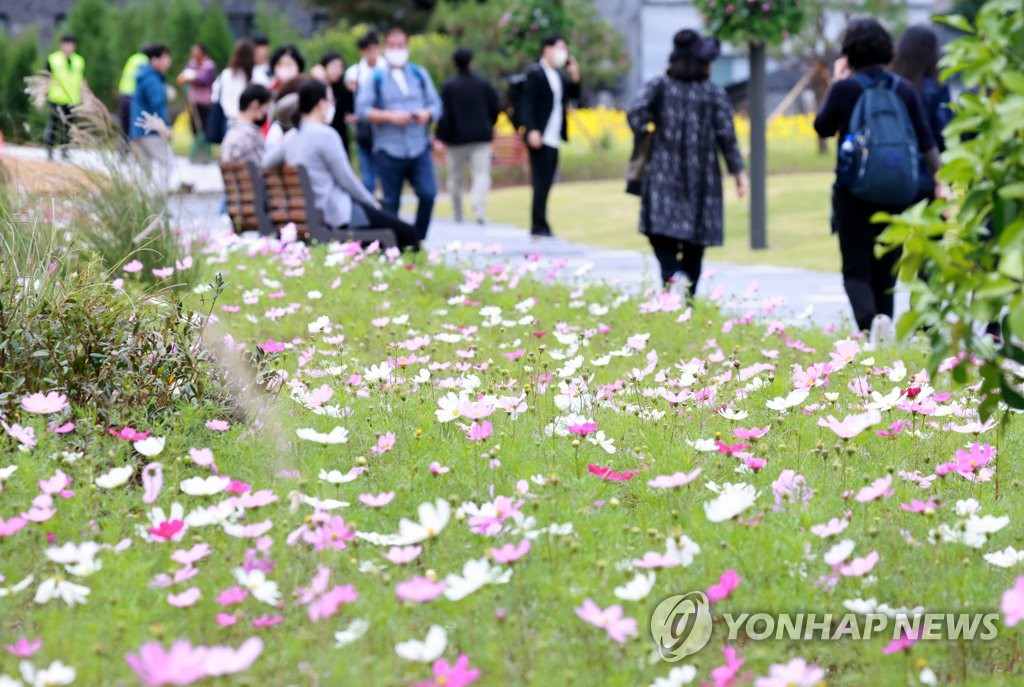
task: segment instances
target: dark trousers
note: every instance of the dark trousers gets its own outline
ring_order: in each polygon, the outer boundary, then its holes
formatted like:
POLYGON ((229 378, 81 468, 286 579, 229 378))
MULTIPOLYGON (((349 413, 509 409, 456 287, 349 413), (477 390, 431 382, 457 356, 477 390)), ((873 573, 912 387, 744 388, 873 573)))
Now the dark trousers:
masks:
POLYGON ((383 195, 382 205, 386 211, 397 217, 399 212, 403 184, 406 179, 411 183, 418 200, 418 205, 414 227, 420 240, 425 240, 430 223, 436 192, 436 185, 429 145, 420 156, 413 158, 395 158, 380 150, 375 156, 376 171, 380 179, 383 195))
POLYGON ((860 330, 869 330, 874 316, 879 315, 893 316, 894 306, 893 292, 896 282, 895 266, 900 256, 900 250, 891 251, 879 259, 875 255, 874 249, 877 238, 888 225, 871 223, 870 218, 877 212, 901 213, 905 208, 881 206, 863 201, 855 197, 847 189, 835 189, 833 196, 833 207, 834 221, 839 238, 844 286, 852 308, 857 326, 860 330))
POLYGON ((68 105, 61 105, 50 103, 49 118, 44 133, 44 143, 47 148, 66 145, 69 143, 69 131, 72 112, 72 106, 68 105))
POLYGON ((357 149, 361 180, 366 188, 372 193, 376 193, 377 174, 376 172, 375 157, 371 146, 366 146, 359 142, 357 149))
POLYGON ((662 280, 667 286, 678 272, 683 272, 690 282, 688 294, 692 297, 695 293, 698 280, 702 270, 702 263, 705 246, 688 241, 683 241, 666 236, 650 234, 648 239, 659 263, 662 280))
POLYGON ((558 162, 559 149, 545 145, 538 149, 529 148, 529 154, 531 175, 532 197, 531 234, 550 234, 551 230, 547 220, 547 203, 551 187, 554 181, 558 162))
POLYGON ((190 109, 190 118, 192 131, 195 136, 204 132, 207 120, 209 119, 209 115, 212 105, 191 104, 190 109))
MULTIPOLYGON (((360 203, 360 207, 366 215, 369 224, 364 228, 389 229, 395 233, 398 247, 403 250, 408 247, 415 252, 420 250, 420 240, 415 228, 394 215, 371 206, 360 203)), ((356 230, 361 227, 352 227, 356 230)))
POLYGON ((130 120, 132 97, 131 95, 121 94, 119 96, 117 112, 119 123, 122 129, 123 136, 127 140, 130 135, 132 122, 130 120))

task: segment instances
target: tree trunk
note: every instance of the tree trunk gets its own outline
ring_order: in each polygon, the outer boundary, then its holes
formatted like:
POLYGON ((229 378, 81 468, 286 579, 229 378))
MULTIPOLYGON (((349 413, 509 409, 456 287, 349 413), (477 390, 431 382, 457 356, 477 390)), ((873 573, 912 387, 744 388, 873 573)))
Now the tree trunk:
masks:
POLYGON ((751 43, 750 48, 750 78, 749 82, 750 144, 750 210, 751 214, 750 239, 751 248, 757 250, 767 248, 766 233, 766 91, 765 47, 763 43, 751 43))

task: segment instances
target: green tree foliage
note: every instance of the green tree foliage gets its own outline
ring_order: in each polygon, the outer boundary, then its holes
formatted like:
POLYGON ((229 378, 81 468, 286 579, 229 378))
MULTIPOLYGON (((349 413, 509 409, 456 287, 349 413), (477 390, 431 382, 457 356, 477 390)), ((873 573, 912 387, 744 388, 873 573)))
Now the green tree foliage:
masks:
POLYGON ((77 0, 67 18, 67 30, 76 37, 78 44, 77 49, 86 61, 86 79, 90 88, 97 97, 111 103, 116 96, 116 87, 119 71, 114 65, 111 53, 111 45, 113 41, 116 12, 103 0, 77 0))
MULTIPOLYGON (((944 20, 967 35, 951 43, 944 61, 944 77, 959 75, 967 89, 955 104, 956 116, 945 132, 947 147, 940 176, 954 190, 954 201, 917 205, 898 217, 878 216, 892 223, 880 238, 883 249, 903 248, 899 266, 900 280, 909 283, 915 306, 899 321, 899 331, 905 336, 927 326, 933 353, 931 365, 933 371, 948 357, 974 356, 981 362, 983 417, 992 416, 1001 401, 1011 408, 1024 409, 1020 380, 1012 366, 1024 364, 1024 351, 1018 344, 1024 337, 1024 7, 1019 0, 990 0, 979 12, 974 24, 960 16, 944 20), (1003 326, 1000 339, 983 333, 984 325, 997 321, 1003 326), (917 280, 922 271, 928 280, 917 280)), ((968 381, 965 366, 956 366, 953 376, 960 382, 968 381)))
POLYGON ((768 2, 748 2, 741 0, 734 2, 727 0, 697 0, 696 4, 702 13, 710 32, 724 41, 736 44, 754 44, 777 45, 790 35, 798 33, 804 24, 806 16, 805 2, 801 0, 772 0, 768 2))
POLYGON ((301 34, 291 26, 287 15, 279 11, 273 3, 261 1, 257 5, 257 11, 254 22, 254 33, 261 34, 267 37, 271 46, 290 44, 298 44, 301 40, 301 34))
POLYGON ((352 64, 359 59, 357 44, 359 39, 371 28, 362 24, 351 27, 344 22, 340 22, 334 26, 304 41, 298 41, 298 47, 307 60, 307 64, 311 65, 319 60, 324 53, 331 51, 338 52, 344 59, 346 66, 352 64))
POLYGON ((26 133, 21 126, 26 122, 32 110, 31 102, 25 91, 24 77, 31 74, 38 68, 40 60, 37 47, 38 39, 35 31, 31 31, 14 40, 0 34, 0 127, 6 138, 21 139, 26 133))
POLYGON ((229 60, 233 48, 234 40, 227 19, 222 0, 213 0, 203 9, 201 24, 197 35, 198 41, 206 45, 209 55, 220 68, 224 68, 229 60))
POLYGON ((314 4, 324 7, 331 12, 334 17, 357 23, 367 23, 383 29, 392 25, 399 25, 411 32, 421 32, 427 25, 438 3, 434 0, 313 0, 314 4))

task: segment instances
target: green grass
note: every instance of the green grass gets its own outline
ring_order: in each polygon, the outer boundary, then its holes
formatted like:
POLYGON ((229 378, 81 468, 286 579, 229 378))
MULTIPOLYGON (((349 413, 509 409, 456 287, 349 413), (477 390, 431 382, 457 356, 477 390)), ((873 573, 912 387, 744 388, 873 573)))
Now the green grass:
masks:
MULTIPOLYGON (((729 178, 724 189, 726 231, 725 246, 708 250, 706 257, 710 260, 747 264, 764 264, 838 272, 840 263, 836 238, 831 235, 829 221, 832 174, 827 172, 772 175, 767 183, 768 221, 767 225, 768 249, 756 251, 749 248, 749 199, 739 200, 729 178)), ((549 200, 549 220, 556 234, 572 241, 604 248, 650 250, 646 240, 637 230, 639 199, 624 193, 622 180, 556 184, 549 200)), ((488 216, 491 221, 523 227, 528 227, 531 193, 529 186, 494 190, 488 200, 488 216)), ((438 217, 451 217, 450 202, 445 199, 438 202, 436 212, 438 217)))
MULTIPOLYGON (((247 514, 244 523, 271 522, 273 572, 283 600, 277 609, 252 599, 226 610, 214 601, 255 542, 228 536, 217 526, 190 528, 179 543, 147 543, 135 533, 150 512, 137 481, 109 492, 95 488, 92 479, 114 466, 151 462, 85 420, 89 409, 71 410, 80 425, 68 436, 45 431, 47 418, 20 413, 7 419, 35 427, 40 445, 23 454, 8 440, 0 466, 18 465, 0 494, 3 518, 23 511, 58 466, 74 479, 74 497, 57 500, 55 517, 0 541, 0 570, 10 584, 32 573, 37 581, 23 593, 0 599, 0 636, 6 644, 23 635, 44 639, 37 666, 58 658, 78 669, 78 685, 134 684, 123 657, 147 641, 232 645, 259 635, 266 648, 249 671, 208 684, 267 685, 405 685, 429 678, 430 667, 398 659, 393 646, 441 624, 448 632, 447 661, 464 652, 483 673, 478 685, 646 685, 672 666, 651 661, 648 614, 667 595, 708 588, 729 568, 743 580, 731 597, 714 605, 719 627, 708 648, 685 661, 698 667, 700 682, 722 661, 723 613, 811 611, 843 614, 843 600, 868 597, 895 606, 924 605, 929 611, 993 610, 1019 571, 992 567, 980 554, 1020 544, 1021 433, 1010 427, 1000 443, 1000 499, 992 482, 974 484, 952 475, 925 490, 894 477, 899 469, 930 473, 973 437, 939 430, 957 418, 887 411, 882 422, 907 421, 908 429, 892 440, 867 431, 847 442, 817 424, 820 417, 858 412, 863 404, 848 385, 863 374, 880 393, 911 385, 910 377, 891 382, 885 371, 899 357, 914 374, 926 357, 918 348, 859 353, 852 364, 832 372, 827 387, 811 387, 807 412, 768 410, 765 402, 793 390, 792 367, 827 362, 835 339, 818 331, 789 331, 815 350, 799 350, 758 322, 727 327, 713 308, 699 302, 685 324, 677 321, 681 311, 641 314, 640 301, 599 286, 547 284, 519 277, 520 262, 486 274, 429 263, 424 255, 408 266, 376 259, 327 261, 323 247, 278 255, 236 252, 217 264, 228 285, 216 309, 220 330, 248 348, 269 338, 290 343, 280 365, 290 378, 279 398, 250 398, 248 406, 265 411, 262 429, 238 421, 224 434, 204 427, 219 414, 211 407, 177 408, 151 429, 168 442, 160 456, 166 483, 154 505, 184 504, 186 511, 218 503, 224 496, 187 496, 178 489, 183 478, 208 474, 185 457, 191 447, 211 447, 222 474, 274 492, 278 501, 247 514), (454 507, 514 495, 520 479, 530 486, 521 511, 540 527, 572 522, 573 536, 539 536, 505 585, 490 585, 459 601, 397 603, 395 585, 416 575, 444 577, 500 545, 523 539, 512 531, 484 538, 457 517, 425 545, 421 558, 402 568, 385 562, 383 550, 357 538, 336 552, 285 541, 314 511, 297 502, 300 493, 352 503, 339 511, 351 529, 394 534, 401 517, 415 518, 418 504, 444 498, 454 507), (85 606, 32 603, 37 584, 61 570, 43 556, 46 532, 58 542, 133 540, 122 554, 101 551, 102 570, 77 581, 93 590, 85 606), (528 409, 513 419, 500 409, 490 417, 494 434, 483 442, 468 441, 456 424, 435 420, 438 399, 453 385, 496 396, 524 396, 528 409), (584 410, 614 442, 616 454, 544 431, 563 412, 555 405, 560 383, 576 378, 593 394, 616 381, 608 399, 584 410), (848 512, 855 557, 877 550, 882 558, 869 577, 843 577, 832 591, 815 585, 830 570, 820 557, 831 546, 808 529, 848 512), (618 601, 612 590, 634 576, 623 563, 665 548, 665 538, 684 534, 702 548, 690 566, 659 571, 653 593, 643 601, 618 601), (982 549, 928 542, 930 529, 958 522, 953 503, 975 497, 985 514, 1012 518, 982 549), (331 569, 330 585, 354 584, 360 598, 328 619, 312 623, 292 592, 307 585, 320 564, 331 569), (735 458, 690 449, 686 441, 732 438, 734 428, 772 426, 751 450, 768 463, 759 474, 738 474, 735 458), (762 493, 739 521, 709 522, 704 511, 710 482, 748 482, 762 493), (604 607, 620 602, 640 633, 621 646, 573 613, 585 597, 604 607), (203 542, 212 548, 196 576, 167 590, 148 586, 155 575, 175 571, 170 552, 203 542), (806 505, 773 511, 772 483, 784 469, 797 470, 816 493, 806 505), (661 392, 679 392, 680 363, 697 358, 707 365, 689 389, 713 392, 713 402, 670 405, 661 392), (317 414, 290 394, 324 385, 341 418, 317 414), (296 428, 328 430, 340 425, 350 430, 348 443, 325 447, 296 439, 296 428), (894 497, 860 504, 847 496, 891 472, 894 497), (673 491, 651 489, 648 478, 701 467, 699 479, 673 491), (333 633, 358 617, 370 622, 368 634, 351 646, 334 649, 333 633), (584 470, 587 463, 640 472, 629 482, 607 482, 584 470), (317 479, 321 469, 347 471, 356 465, 370 468, 353 482, 333 486, 317 479), (948 505, 929 515, 907 513, 898 504, 932 495, 948 505), (172 608, 165 598, 194 585, 203 595, 192 608, 172 608), (395 500, 379 511, 359 505, 358 494, 395 491, 395 500), (416 353, 385 380, 369 380, 370 367, 416 353), (396 434, 394 449, 379 456, 369 450, 386 431, 396 434), (330 336, 309 333, 308 325, 324 314, 335 324, 330 336), (282 615, 281 625, 255 630, 250 623, 263 614, 282 615), (659 356, 650 375, 630 382, 654 350, 659 356), (239 616, 236 625, 220 628, 213 618, 224 611, 239 616), (748 417, 734 422, 715 412, 724 404, 748 417), (60 462, 60 450, 84 452, 74 464, 60 462), (448 475, 430 475, 433 460, 452 468, 448 475), (490 324, 484 306, 501 307, 499 322, 490 324), (576 355, 583 357, 577 373, 564 367, 576 355), (266 316, 295 303, 288 315, 266 316), (441 334, 462 334, 449 344, 441 334), (763 387, 743 392, 754 379, 763 387)), ((906 655, 881 655, 889 638, 836 642, 746 641, 736 645, 749 671, 766 676, 772 664, 800 656, 825 668, 828 685, 915 684, 920 661, 938 673, 942 684, 1011 685, 1021 658, 1021 631, 999 623, 1000 637, 993 642, 921 642, 906 655)), ((971 413, 978 400, 953 388, 953 401, 971 413)), ((0 673, 16 674, 17 658, 2 654, 0 673)), ((946 378, 931 382, 939 391, 951 389, 946 378)))

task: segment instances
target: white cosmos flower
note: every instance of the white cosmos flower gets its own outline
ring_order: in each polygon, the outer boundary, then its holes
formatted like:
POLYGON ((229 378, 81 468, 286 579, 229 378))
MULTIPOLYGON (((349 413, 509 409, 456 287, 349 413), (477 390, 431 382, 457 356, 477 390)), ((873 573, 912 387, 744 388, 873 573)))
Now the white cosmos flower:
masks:
POLYGON ((338 470, 333 470, 329 471, 321 469, 318 475, 319 480, 332 484, 341 484, 351 482, 358 478, 360 474, 365 471, 365 468, 355 468, 345 473, 343 473, 338 470))
POLYGON ((645 574, 641 573, 637 574, 632 580, 623 585, 619 586, 614 589, 614 594, 617 598, 628 601, 638 601, 647 597, 655 584, 656 574, 652 571, 645 574))
POLYGON ((984 555, 984 559, 989 563, 995 566, 1005 568, 1009 568, 1024 562, 1024 551, 1018 551, 1010 546, 1001 551, 990 552, 984 555))
POLYGON ((468 396, 463 394, 457 395, 454 393, 450 392, 444 396, 438 399, 438 410, 435 410, 435 416, 438 422, 445 423, 453 421, 461 418, 461 414, 460 407, 468 401, 468 396))
POLYGON ((447 635, 443 628, 432 624, 424 641, 412 640, 396 644, 395 649, 397 655, 406 660, 424 663, 431 663, 443 654, 447 646, 447 635))
POLYGON ((320 499, 306 495, 301 495, 301 502, 317 510, 330 511, 351 506, 349 502, 332 499, 320 499))
POLYGON ((370 625, 368 621, 364 619, 354 619, 346 628, 335 633, 336 648, 341 648, 354 642, 366 634, 370 625))
POLYGON ((133 445, 136 451, 146 457, 152 457, 158 455, 163 451, 165 444, 165 438, 161 437, 151 437, 145 439, 133 442, 133 445))
POLYGON ((981 508, 979 502, 975 499, 972 498, 964 500, 958 500, 955 505, 955 512, 959 515, 964 516, 979 513, 981 508))
POLYGON ((231 478, 223 476, 212 475, 205 478, 199 477, 194 477, 184 480, 180 484, 180 488, 183 493, 194 496, 210 496, 223 492, 231 482, 231 478))
POLYGON ((72 542, 68 542, 60 547, 50 547, 45 550, 44 553, 48 559, 56 563, 64 565, 79 563, 88 560, 92 560, 101 549, 100 545, 94 542, 84 542, 80 544, 76 544, 72 542))
POLYGON ((693 666, 689 665, 682 665, 673 668, 666 677, 660 678, 656 678, 650 687, 681 687, 692 682, 696 678, 698 670, 693 666))
POLYGON ((717 444, 714 439, 699 439, 692 441, 686 438, 685 443, 696 450, 703 452, 714 452, 718 450, 717 444))
POLYGON ((734 518, 752 505, 760 494, 753 485, 745 483, 725 483, 721 488, 718 497, 704 504, 704 509, 708 520, 716 523, 734 518))
POLYGON ((17 471, 18 467, 17 465, 12 465, 0 469, 0 483, 8 479, 17 471))
POLYGON ((666 555, 677 559, 683 567, 687 567, 691 565, 696 555, 701 552, 700 546, 686 535, 682 535, 678 539, 670 537, 666 539, 666 555))
POLYGON ((0 598, 12 595, 22 591, 28 587, 34 582, 34 575, 29 575, 18 583, 9 587, 0 587, 0 598))
POLYGON ((724 418, 729 420, 740 421, 746 419, 748 416, 748 412, 743 410, 737 411, 730 408, 726 408, 719 411, 718 414, 724 418))
POLYGON ((767 408, 781 412, 783 412, 804 402, 809 395, 809 391, 802 389, 791 391, 785 398, 777 397, 766 403, 767 408))
POLYGON ((297 436, 301 439, 321 444, 327 445, 342 444, 347 443, 349 434, 347 429, 341 426, 337 426, 327 434, 322 433, 310 428, 301 428, 296 430, 297 436))
POLYGON ((198 508, 189 512, 184 521, 188 527, 204 527, 208 526, 221 525, 234 516, 242 514, 244 511, 236 507, 231 500, 225 500, 220 503, 205 507, 198 508))
POLYGON ((45 669, 37 669, 30 661, 22 660, 19 665, 22 677, 29 687, 48 687, 71 684, 75 680, 76 674, 75 669, 62 663, 58 660, 54 661, 45 669))
POLYGON ((59 576, 48 578, 41 583, 34 598, 35 603, 44 604, 55 598, 61 599, 69 606, 86 603, 90 588, 66 580, 59 576))
POLYGON ((112 489, 126 484, 133 474, 133 466, 125 466, 112 469, 94 480, 95 484, 100 487, 106 489, 112 489))
POLYGON ((331 334, 332 328, 329 317, 324 315, 317 318, 314 322, 307 325, 307 330, 309 334, 324 333, 331 334))
POLYGON ((6 675, 0 674, 0 687, 24 687, 22 682, 6 675))
POLYGON ((481 559, 471 559, 464 564, 461 576, 454 574, 448 574, 445 579, 444 596, 450 600, 458 601, 475 592, 488 584, 504 584, 508 582, 513 572, 511 568, 505 569, 500 566, 492 565, 486 557, 481 559))
POLYGON ((865 407, 868 410, 888 411, 893 409, 898 402, 899 404, 901 397, 901 389, 895 386, 889 393, 884 395, 876 391, 871 392, 872 401, 866 404, 865 407))
POLYGON ((397 537, 398 545, 408 545, 418 543, 437 536, 449 522, 452 511, 450 504, 445 499, 437 499, 433 504, 426 502, 421 504, 418 509, 419 520, 418 524, 402 517, 399 524, 399 531, 397 537))
POLYGON ((824 554, 823 559, 826 564, 830 566, 835 566, 847 560, 852 553, 855 547, 855 543, 849 539, 844 539, 834 545, 824 554))
POLYGON ((597 432, 585 438, 588 442, 601 447, 607 454, 616 454, 616 448, 614 445, 614 439, 606 437, 602 429, 597 431, 597 432))
POLYGON ((266 579, 266 575, 262 570, 256 569, 248 571, 240 567, 234 570, 234 577, 241 586, 249 590, 256 599, 272 606, 276 606, 280 599, 280 592, 277 583, 266 579))

